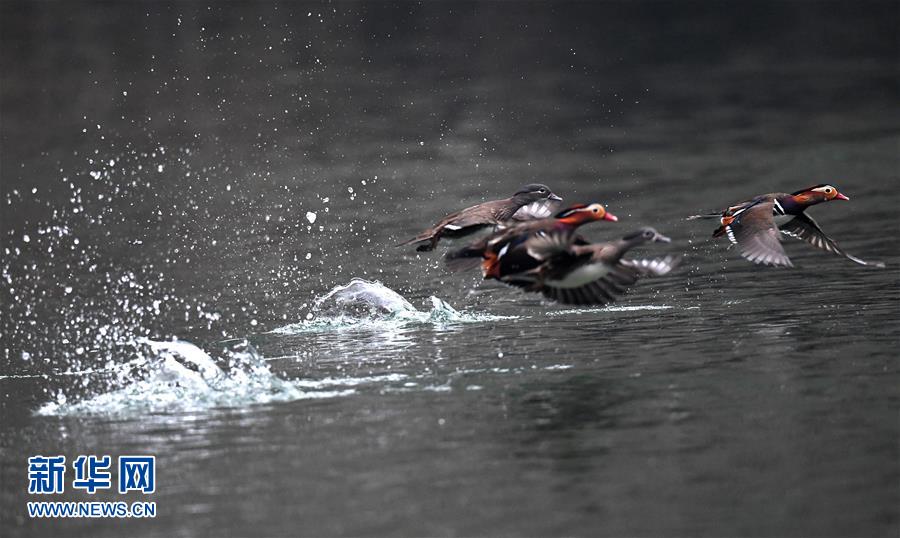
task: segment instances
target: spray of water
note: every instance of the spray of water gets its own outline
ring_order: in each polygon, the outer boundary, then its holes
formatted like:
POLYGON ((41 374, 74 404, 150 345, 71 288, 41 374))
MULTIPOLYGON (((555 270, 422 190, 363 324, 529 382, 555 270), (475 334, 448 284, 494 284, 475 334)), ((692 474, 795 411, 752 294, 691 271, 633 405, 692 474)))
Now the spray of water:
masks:
POLYGON ((399 294, 380 283, 355 278, 348 284, 336 287, 315 301, 314 307, 305 320, 274 329, 271 333, 285 335, 341 330, 369 330, 386 331, 420 325, 440 326, 464 323, 475 323, 514 318, 510 316, 500 316, 484 313, 472 313, 460 312, 439 298, 430 296, 431 308, 426 311, 419 310, 399 294))

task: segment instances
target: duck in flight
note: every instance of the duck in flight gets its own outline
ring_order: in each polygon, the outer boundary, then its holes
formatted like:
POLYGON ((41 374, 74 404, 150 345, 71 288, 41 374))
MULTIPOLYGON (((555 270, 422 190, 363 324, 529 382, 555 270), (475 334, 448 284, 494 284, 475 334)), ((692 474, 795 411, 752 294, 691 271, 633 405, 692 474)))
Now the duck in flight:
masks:
POLYGON ((540 202, 551 201, 555 202, 563 200, 552 192, 550 188, 542 184, 529 184, 521 188, 509 198, 485 202, 445 216, 433 226, 423 231, 411 239, 396 246, 415 244, 417 251, 432 251, 442 237, 456 238, 470 235, 485 228, 499 225, 514 219, 527 220, 534 217, 528 212, 519 210, 540 202))
POLYGON ((826 235, 814 220, 805 212, 807 208, 820 203, 838 200, 850 201, 848 197, 838 191, 834 185, 820 184, 792 193, 770 193, 757 196, 750 200, 729 207, 720 213, 693 216, 688 219, 719 219, 720 225, 713 233, 713 237, 725 236, 740 249, 741 255, 748 260, 757 264, 785 267, 793 266, 781 243, 781 236, 787 236, 804 241, 818 248, 843 257, 863 266, 884 267, 883 262, 870 262, 851 255, 838 246, 836 242, 826 235))
POLYGON ((539 292, 547 298, 560 303, 576 305, 604 305, 614 302, 642 277, 667 275, 678 263, 680 258, 676 256, 652 259, 625 259, 629 250, 648 242, 669 243, 670 239, 649 227, 643 227, 617 240, 603 243, 584 244, 575 236, 558 232, 534 234, 505 252, 503 257, 509 258, 505 264, 501 264, 494 277, 504 283, 532 292, 539 292), (513 267, 518 267, 518 271, 509 271, 513 267))

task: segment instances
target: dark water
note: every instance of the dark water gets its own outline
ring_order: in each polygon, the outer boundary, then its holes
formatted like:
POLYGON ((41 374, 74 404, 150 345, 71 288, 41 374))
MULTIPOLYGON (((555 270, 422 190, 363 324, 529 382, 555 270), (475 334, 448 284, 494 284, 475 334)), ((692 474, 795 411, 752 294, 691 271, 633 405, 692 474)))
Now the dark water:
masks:
MULTIPOLYGON (((3 535, 324 535, 897 536, 900 507, 898 159, 898 7, 896 3, 600 4, 91 4, 2 2, 1 227, 0 520, 3 535), (685 253, 678 272, 640 285, 613 309, 572 310, 441 268, 438 257, 391 247, 451 209, 506 194, 534 179, 545 182, 569 201, 601 201, 622 219, 587 230, 597 241, 649 224, 675 239, 643 254, 685 253), (38 454, 154 454, 158 460, 157 519, 36 521, 26 517, 26 458, 38 454), (814 218, 849 252, 888 263, 886 270, 869 270, 799 243, 786 245, 796 270, 752 267, 710 236, 709 226, 682 218, 763 192, 795 190, 827 180, 853 200, 815 207, 814 218), (187 388, 120 370, 124 364, 152 365, 155 356, 133 342, 140 337, 190 341, 224 365, 224 348, 248 338, 257 351, 221 385, 187 388), (354 319, 308 316, 316 299, 358 276, 401 293, 416 309, 354 319)), ((52 500, 121 500, 120 495, 67 492, 52 500)))

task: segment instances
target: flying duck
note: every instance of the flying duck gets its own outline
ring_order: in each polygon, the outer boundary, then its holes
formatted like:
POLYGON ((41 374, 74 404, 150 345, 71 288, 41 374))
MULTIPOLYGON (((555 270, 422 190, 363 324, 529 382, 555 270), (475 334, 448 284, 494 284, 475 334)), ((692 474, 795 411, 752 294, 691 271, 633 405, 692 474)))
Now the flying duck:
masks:
POLYGON ((713 233, 713 237, 727 236, 730 241, 738 246, 743 257, 756 264, 787 267, 794 266, 779 241, 782 235, 802 240, 818 248, 846 258, 858 264, 866 266, 884 267, 883 262, 868 262, 847 253, 822 231, 818 225, 805 211, 808 207, 824 202, 836 200, 850 201, 848 197, 841 193, 833 185, 820 184, 792 193, 772 193, 760 195, 750 200, 729 207, 720 213, 690 216, 688 220, 714 218, 719 219, 720 225, 713 233))
POLYGON ((545 297, 559 303, 577 305, 604 305, 614 302, 642 277, 665 275, 678 265, 679 257, 672 256, 655 259, 627 259, 623 256, 630 250, 647 242, 670 243, 671 239, 648 227, 644 227, 615 241, 590 244, 579 244, 573 240, 573 236, 557 233, 535 234, 506 253, 506 256, 523 258, 529 261, 530 269, 519 272, 505 272, 502 267, 496 278, 504 283, 522 288, 526 291, 542 293, 545 297))
POLYGON ((537 202, 546 201, 562 201, 560 197, 554 194, 545 184, 529 184, 521 188, 509 198, 485 202, 448 215, 443 218, 431 228, 425 230, 413 238, 398 245, 417 244, 416 251, 432 251, 442 237, 458 238, 469 235, 489 226, 495 226, 511 220, 513 216, 518 214, 517 218, 526 220, 533 217, 529 211, 519 213, 520 209, 537 202))

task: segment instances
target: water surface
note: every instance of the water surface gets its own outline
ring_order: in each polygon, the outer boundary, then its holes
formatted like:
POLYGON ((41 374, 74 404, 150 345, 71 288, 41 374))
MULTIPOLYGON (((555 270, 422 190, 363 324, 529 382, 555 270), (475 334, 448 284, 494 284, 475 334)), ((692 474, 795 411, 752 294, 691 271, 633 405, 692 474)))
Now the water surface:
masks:
MULTIPOLYGON (((896 536, 900 505, 898 317, 898 97, 896 3, 783 3, 748 6, 662 3, 399 5, 334 4, 116 5, 2 3, 2 273, 0 277, 0 520, 4 536, 74 535, 323 535, 896 536), (667 277, 644 281, 613 308, 572 309, 441 268, 440 257, 392 247, 452 209, 507 194, 529 181, 544 181, 569 201, 601 201, 621 219, 585 230, 596 241, 652 224, 674 242, 642 249, 641 255, 684 254, 682 267, 667 277), (32 521, 26 517, 26 458, 36 454, 144 454, 156 455, 158 518, 146 521, 32 521), (785 245, 797 268, 782 271, 751 266, 686 216, 770 191, 791 191, 827 180, 853 199, 813 208, 815 219, 851 254, 887 262, 886 270, 869 270, 797 242, 785 245), (366 279, 391 307, 324 312, 315 304, 354 278, 366 279), (165 353, 193 357, 207 368, 206 378, 164 362, 165 353)), ((58 500, 119 500, 116 495, 68 493, 58 500)))

